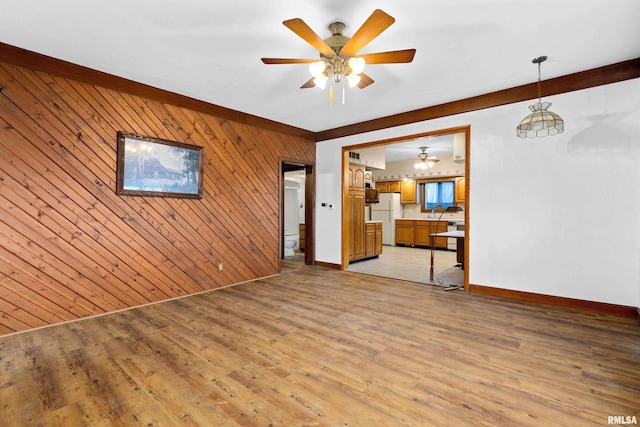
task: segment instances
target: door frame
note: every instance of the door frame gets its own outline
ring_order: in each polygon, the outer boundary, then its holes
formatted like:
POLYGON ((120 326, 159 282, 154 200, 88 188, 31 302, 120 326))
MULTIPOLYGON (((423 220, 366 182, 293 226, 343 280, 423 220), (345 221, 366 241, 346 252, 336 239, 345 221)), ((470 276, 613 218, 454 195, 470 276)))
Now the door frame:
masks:
MULTIPOLYGON (((464 125, 455 127, 447 128, 415 134, 408 135, 347 146, 342 146, 342 222, 341 269, 346 270, 349 265, 349 212, 348 208, 349 184, 348 179, 349 151, 356 149, 361 149, 404 142, 413 139, 459 133, 465 133, 465 211, 464 213, 466 230, 464 240, 464 290, 469 292, 469 237, 471 225, 470 222, 470 174, 470 125, 464 125)), ((424 271, 428 270, 427 263, 424 271)))
POLYGON ((279 237, 279 248, 280 252, 279 261, 279 272, 281 269, 281 264, 284 254, 284 202, 285 182, 284 175, 287 170, 305 170, 305 197, 304 201, 305 223, 305 252, 304 250, 305 265, 315 265, 315 162, 311 162, 295 159, 286 158, 280 157, 280 174, 279 178, 280 182, 279 186, 280 190, 279 202, 280 206, 279 237))

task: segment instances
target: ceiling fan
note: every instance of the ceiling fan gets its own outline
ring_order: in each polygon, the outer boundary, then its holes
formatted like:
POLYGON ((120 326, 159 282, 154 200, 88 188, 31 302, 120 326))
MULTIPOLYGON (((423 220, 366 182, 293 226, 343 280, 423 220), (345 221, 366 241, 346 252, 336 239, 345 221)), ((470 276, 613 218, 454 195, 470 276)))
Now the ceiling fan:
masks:
POLYGON ((324 88, 327 81, 337 84, 341 84, 345 78, 351 87, 357 86, 362 89, 375 82, 363 72, 364 66, 368 64, 409 63, 413 60, 416 50, 410 49, 372 53, 357 55, 360 50, 396 21, 395 19, 380 9, 376 9, 355 33, 350 37, 344 36, 342 32, 346 26, 341 22, 331 23, 328 27, 332 35, 324 40, 319 36, 300 18, 293 18, 282 23, 320 52, 320 59, 270 58, 261 58, 264 64, 310 64, 311 78, 301 86, 302 89, 317 86, 324 88))

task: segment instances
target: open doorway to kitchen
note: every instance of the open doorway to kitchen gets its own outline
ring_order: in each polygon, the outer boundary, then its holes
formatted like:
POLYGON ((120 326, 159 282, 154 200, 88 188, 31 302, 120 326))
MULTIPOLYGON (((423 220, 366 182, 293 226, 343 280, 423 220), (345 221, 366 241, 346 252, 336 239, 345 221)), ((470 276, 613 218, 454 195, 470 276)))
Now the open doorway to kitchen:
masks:
POLYGON ((287 269, 297 265, 315 265, 314 227, 315 179, 313 164, 289 159, 281 159, 280 192, 280 238, 281 262, 280 269, 282 273, 284 266, 282 261, 286 260, 287 269))
POLYGON ((468 231, 470 226, 469 169, 470 126, 455 127, 343 147, 342 269, 361 273, 413 281, 446 287, 457 286, 469 290, 468 231), (388 222, 382 234, 382 253, 353 259, 353 247, 359 245, 359 229, 364 226, 365 246, 372 238, 367 231, 380 221, 383 226, 388 222), (365 188, 378 189, 378 203, 369 199, 364 208, 364 220, 360 221, 359 200, 354 196, 353 175, 359 164, 370 180, 364 182, 365 188), (452 185, 455 191, 434 202, 433 190, 441 189, 445 194, 452 185), (422 164, 425 151, 431 166, 422 164), (443 233, 450 237, 430 236, 443 233))

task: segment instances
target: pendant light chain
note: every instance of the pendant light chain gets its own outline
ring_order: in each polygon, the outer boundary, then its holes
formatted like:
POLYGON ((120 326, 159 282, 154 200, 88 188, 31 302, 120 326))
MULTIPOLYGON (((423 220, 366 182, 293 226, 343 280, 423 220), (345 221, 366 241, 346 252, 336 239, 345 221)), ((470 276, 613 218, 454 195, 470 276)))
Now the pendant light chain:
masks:
POLYGON ((539 103, 541 103, 541 61, 537 63, 538 67, 538 93, 539 103))

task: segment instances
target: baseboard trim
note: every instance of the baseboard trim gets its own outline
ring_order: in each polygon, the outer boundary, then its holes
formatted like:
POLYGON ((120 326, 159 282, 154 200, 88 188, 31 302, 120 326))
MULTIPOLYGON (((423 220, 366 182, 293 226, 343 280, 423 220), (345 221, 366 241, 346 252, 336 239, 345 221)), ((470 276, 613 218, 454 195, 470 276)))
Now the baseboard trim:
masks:
POLYGON ((594 311, 627 317, 636 318, 640 317, 640 308, 593 301, 583 300, 564 297, 540 294, 485 286, 469 284, 469 291, 472 292, 498 296, 509 298, 560 306, 577 309, 594 311))
POLYGON ((316 267, 322 267, 330 269, 339 270, 341 269, 341 265, 340 264, 336 264, 324 262, 316 261, 315 264, 316 267))

